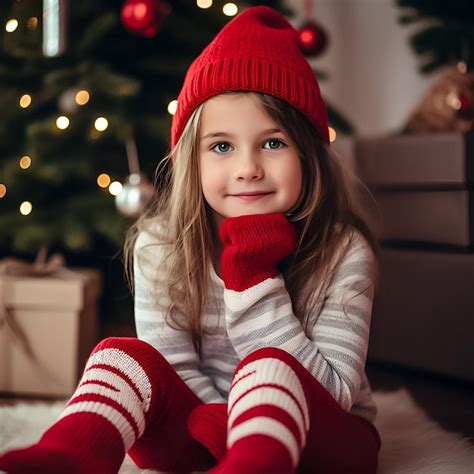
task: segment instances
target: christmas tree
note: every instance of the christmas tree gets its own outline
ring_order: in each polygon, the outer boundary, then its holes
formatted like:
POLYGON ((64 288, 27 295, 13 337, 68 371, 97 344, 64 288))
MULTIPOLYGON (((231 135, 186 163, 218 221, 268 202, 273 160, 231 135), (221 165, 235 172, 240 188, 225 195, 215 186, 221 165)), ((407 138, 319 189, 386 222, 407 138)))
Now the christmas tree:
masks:
POLYGON ((397 5, 402 9, 399 22, 405 25, 417 23, 424 26, 412 35, 410 42, 413 49, 424 60, 419 72, 430 73, 445 65, 464 61, 466 70, 471 70, 474 66, 474 3, 470 0, 453 0, 449 1, 435 0, 397 0, 397 5))

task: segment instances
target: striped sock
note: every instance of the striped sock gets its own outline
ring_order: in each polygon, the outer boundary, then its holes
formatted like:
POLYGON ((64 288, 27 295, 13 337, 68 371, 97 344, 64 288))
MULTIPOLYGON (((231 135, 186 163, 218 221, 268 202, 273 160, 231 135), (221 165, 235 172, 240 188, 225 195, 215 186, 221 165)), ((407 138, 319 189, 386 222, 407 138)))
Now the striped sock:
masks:
POLYGON ((68 472, 68 474, 117 473, 128 450, 145 431, 145 426, 154 415, 156 402, 156 383, 149 378, 152 367, 157 365, 157 351, 146 343, 134 338, 109 338, 101 341, 91 353, 77 388, 60 417, 43 435, 37 444, 25 449, 11 451, 0 457, 0 469, 11 474, 26 474, 44 472, 51 474, 68 472))
POLYGON ((297 374, 298 368, 294 367, 294 359, 286 353, 278 349, 266 348, 255 352, 241 362, 235 373, 229 394, 228 408, 229 412, 227 445, 228 451, 221 463, 209 472, 213 474, 221 473, 232 474, 236 473, 257 474, 293 473, 298 465, 301 453, 306 443, 310 417, 302 380, 297 374))

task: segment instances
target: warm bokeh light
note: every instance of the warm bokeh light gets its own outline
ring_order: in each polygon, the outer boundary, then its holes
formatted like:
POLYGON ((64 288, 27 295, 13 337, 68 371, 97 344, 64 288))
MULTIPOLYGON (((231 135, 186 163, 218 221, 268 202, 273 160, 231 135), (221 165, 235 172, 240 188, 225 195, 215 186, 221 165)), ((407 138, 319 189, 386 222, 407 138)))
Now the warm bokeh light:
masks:
POLYGON ((82 90, 78 91, 75 97, 75 100, 78 105, 85 105, 89 100, 90 96, 88 91, 86 90, 82 90))
POLYGON ((20 168, 24 169, 28 169, 31 165, 32 160, 31 159, 29 156, 25 155, 26 156, 21 157, 19 161, 20 168))
POLYGON ((28 94, 23 94, 20 99, 19 102, 20 107, 25 108, 27 108, 31 103, 32 99, 30 95, 28 94))
POLYGON ((462 60, 457 63, 457 68, 460 73, 465 74, 467 71, 467 63, 463 60, 462 60))
POLYGON ((103 131, 107 129, 108 125, 108 121, 107 119, 103 117, 100 117, 95 120, 94 125, 97 131, 103 131))
POLYGON ((37 29, 38 25, 38 18, 36 17, 30 17, 27 21, 26 25, 28 29, 33 31, 37 29))
POLYGON ((31 202, 27 201, 24 201, 20 206, 20 213, 23 215, 29 215, 32 211, 32 206, 31 202))
POLYGON ((56 125, 58 128, 62 130, 65 129, 69 126, 70 121, 69 120, 66 116, 59 116, 56 121, 56 125))
POLYGON ((234 3, 226 3, 223 7, 223 13, 227 16, 235 16, 238 12, 238 8, 236 4, 234 3))
POLYGON ((15 19, 11 19, 7 21, 5 28, 6 31, 10 33, 15 31, 17 29, 18 25, 18 21, 15 19))
POLYGON ((2 198, 6 195, 7 189, 5 185, 0 183, 0 198, 2 198))
POLYGON ((213 2, 212 0, 197 0, 197 2, 196 2, 198 7, 204 9, 210 8, 212 6, 213 2))
POLYGON ((109 187, 109 191, 111 195, 116 196, 122 191, 122 185, 120 182, 116 181, 115 181, 111 183, 109 187))
POLYGON ((167 107, 168 112, 170 115, 174 115, 176 113, 177 107, 177 100, 172 100, 168 105, 168 109, 167 107))
POLYGON ((131 84, 127 83, 125 84, 121 84, 118 89, 120 95, 129 96, 133 94, 135 90, 134 86, 131 84))
POLYGON ((451 91, 446 95, 445 100, 446 104, 456 110, 459 110, 461 107, 461 102, 457 93, 453 91, 451 91))
POLYGON ((106 188, 110 185, 111 181, 111 179, 109 175, 105 173, 101 173, 98 177, 97 180, 97 184, 102 188, 106 188))
POLYGON ((331 143, 335 141, 336 137, 336 132, 332 127, 328 127, 329 133, 329 138, 331 143))

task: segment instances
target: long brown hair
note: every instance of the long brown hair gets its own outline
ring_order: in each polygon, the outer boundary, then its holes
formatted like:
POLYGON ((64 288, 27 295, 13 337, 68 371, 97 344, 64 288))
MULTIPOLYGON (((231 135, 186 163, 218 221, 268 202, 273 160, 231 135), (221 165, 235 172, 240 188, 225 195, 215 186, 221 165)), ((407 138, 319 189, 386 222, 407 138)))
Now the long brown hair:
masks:
MULTIPOLYGON (((298 201, 287 214, 288 220, 297 226, 299 238, 296 252, 279 265, 293 304, 293 309, 307 334, 314 323, 313 312, 345 253, 355 236, 355 231, 359 231, 369 244, 375 258, 369 270, 374 293, 378 287, 380 251, 378 242, 358 208, 361 191, 373 198, 369 191, 324 142, 320 134, 304 115, 289 104, 269 95, 248 91, 226 92, 226 94, 250 94, 277 124, 284 129, 297 147, 303 170, 303 187, 298 201)), ((159 252, 163 259, 154 263, 162 271, 155 273, 156 305, 164 311, 169 325, 191 332, 195 346, 199 351, 202 334, 201 317, 210 301, 209 285, 211 257, 218 235, 212 224, 211 210, 203 197, 199 174, 198 150, 202 104, 194 110, 174 150, 170 150, 158 165, 156 175, 156 194, 146 213, 141 216, 128 232, 124 247, 125 266, 130 287, 133 293, 133 258, 145 258, 134 245, 141 232, 147 232, 154 243, 147 250, 148 255, 159 252)))

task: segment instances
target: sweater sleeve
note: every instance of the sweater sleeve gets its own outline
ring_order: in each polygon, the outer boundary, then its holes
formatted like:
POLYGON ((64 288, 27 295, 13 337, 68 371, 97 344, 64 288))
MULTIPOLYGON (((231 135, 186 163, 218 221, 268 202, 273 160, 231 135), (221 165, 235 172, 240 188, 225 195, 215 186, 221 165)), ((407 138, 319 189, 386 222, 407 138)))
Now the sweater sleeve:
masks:
POLYGON ((165 320, 165 313, 154 303, 156 290, 153 282, 153 278, 160 263, 160 246, 151 237, 149 233, 142 231, 138 237, 134 249, 134 276, 135 298, 134 302, 135 324, 138 338, 147 342, 157 349, 166 359, 192 391, 205 403, 217 402, 215 403, 225 402, 224 398, 220 395, 211 379, 200 372, 200 359, 194 347, 190 333, 171 328, 165 320))
POLYGON ((365 370, 372 310, 373 290, 370 279, 370 271, 374 262, 374 256, 368 242, 356 231, 356 237, 346 252, 336 272, 322 297, 319 314, 313 314, 310 320, 315 321, 308 339, 300 322, 293 312, 291 299, 286 289, 283 276, 279 274, 241 292, 226 289, 224 293, 227 329, 234 348, 241 359, 260 348, 267 347, 278 347, 290 353, 330 392, 338 403, 347 411, 351 409, 360 387, 365 370))

